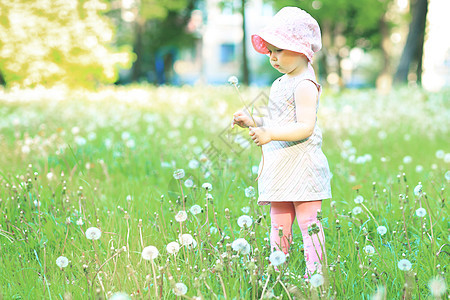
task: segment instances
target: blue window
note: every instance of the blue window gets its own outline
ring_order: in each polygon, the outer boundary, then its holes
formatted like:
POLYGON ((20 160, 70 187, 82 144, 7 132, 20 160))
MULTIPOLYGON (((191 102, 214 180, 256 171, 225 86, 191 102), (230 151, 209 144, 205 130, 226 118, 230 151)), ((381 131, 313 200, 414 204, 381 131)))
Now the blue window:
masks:
POLYGON ((220 62, 224 64, 227 63, 232 62, 235 58, 235 44, 221 44, 220 47, 220 62))

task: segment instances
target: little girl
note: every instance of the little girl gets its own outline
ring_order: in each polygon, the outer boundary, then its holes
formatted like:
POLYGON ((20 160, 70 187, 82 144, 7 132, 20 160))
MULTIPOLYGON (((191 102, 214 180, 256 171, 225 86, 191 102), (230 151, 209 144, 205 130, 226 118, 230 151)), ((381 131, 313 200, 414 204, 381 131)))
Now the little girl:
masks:
POLYGON ((322 226, 317 218, 317 211, 321 209, 322 200, 331 198, 330 180, 331 176, 327 160, 321 149, 322 139, 321 131, 316 123, 321 86, 317 83, 314 71, 311 65, 313 54, 321 49, 321 37, 319 25, 307 12, 295 7, 285 7, 278 12, 267 26, 258 34, 252 36, 252 44, 256 51, 269 56, 271 65, 284 75, 274 81, 270 91, 268 108, 270 118, 255 118, 256 125, 246 111, 239 111, 234 114, 232 127, 236 124, 242 127, 249 127, 249 133, 254 142, 263 148, 264 161, 260 165, 261 174, 258 183, 259 195, 258 204, 263 205, 270 204, 271 227, 270 240, 272 249, 281 250, 286 254, 292 242, 292 225, 296 216, 303 237, 305 258, 307 267, 305 279, 316 272, 321 272, 324 246, 324 235, 322 226), (310 235, 307 228, 314 223, 317 225, 315 233, 310 235))

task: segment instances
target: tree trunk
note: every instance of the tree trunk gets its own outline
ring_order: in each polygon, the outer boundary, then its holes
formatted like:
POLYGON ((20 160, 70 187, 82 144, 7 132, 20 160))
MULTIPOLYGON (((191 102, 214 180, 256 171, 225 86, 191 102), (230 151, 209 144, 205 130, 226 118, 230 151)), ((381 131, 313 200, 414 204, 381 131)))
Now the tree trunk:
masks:
POLYGON ((245 0, 241 0, 241 5, 242 25, 243 34, 242 49, 242 82, 246 85, 250 84, 249 83, 249 72, 247 54, 246 40, 247 40, 246 32, 246 28, 245 7, 245 0))
POLYGON ((144 27, 143 29, 145 22, 142 20, 137 19, 135 23, 135 38, 133 46, 133 51, 136 55, 136 59, 133 64, 132 69, 132 81, 139 81, 142 75, 142 67, 141 69, 143 54, 143 35, 144 27))
POLYGON ((394 83, 406 83, 408 78, 409 69, 413 61, 416 61, 419 65, 417 69, 417 80, 420 84, 421 79, 420 78, 422 71, 422 59, 417 56, 424 54, 423 53, 424 36, 426 24, 426 18, 428 7, 428 0, 416 0, 414 5, 412 8, 412 19, 409 27, 409 31, 397 71, 394 77, 394 83))
POLYGON ((386 20, 386 16, 385 14, 381 17, 379 25, 382 37, 381 48, 383 60, 383 66, 381 71, 376 81, 376 87, 378 91, 385 93, 389 92, 391 88, 392 82, 391 64, 390 57, 389 53, 391 52, 390 32, 388 24, 386 20))

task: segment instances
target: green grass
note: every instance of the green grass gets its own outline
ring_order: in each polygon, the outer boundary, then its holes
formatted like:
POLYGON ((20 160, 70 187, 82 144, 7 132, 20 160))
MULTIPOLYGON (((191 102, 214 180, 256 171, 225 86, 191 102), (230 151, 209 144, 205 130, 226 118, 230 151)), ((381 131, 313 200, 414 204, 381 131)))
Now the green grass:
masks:
MULTIPOLYGON (((0 266, 0 299, 71 299, 109 298, 119 290, 136 298, 177 298, 172 290, 175 283, 182 282, 189 288, 184 298, 223 299, 257 299, 263 295, 298 299, 371 299, 378 289, 386 289, 380 299, 419 299, 432 297, 428 285, 431 279, 438 275, 445 277, 449 259, 448 209, 447 205, 450 162, 448 143, 450 103, 448 91, 433 94, 417 89, 401 89, 388 95, 380 95, 371 90, 336 93, 327 91, 322 95, 318 121, 324 132, 323 149, 328 158, 333 175, 332 184, 333 199, 323 202, 323 222, 326 238, 327 267, 323 285, 315 289, 301 279, 305 268, 300 230, 294 225, 294 242, 287 262, 279 274, 268 267, 269 244, 267 239, 270 225, 269 206, 256 206, 256 198, 246 198, 244 191, 249 186, 258 187, 252 167, 259 164, 260 152, 254 144, 244 149, 226 138, 231 114, 242 106, 232 87, 162 87, 137 86, 126 88, 106 88, 95 93, 65 90, 21 90, 0 92, 0 266), (176 256, 167 253, 166 244, 178 240, 179 233, 191 233, 197 244, 195 248, 183 246, 176 256), (251 254, 243 255, 233 251, 230 244, 241 236, 251 244, 251 254), (160 255, 153 261, 142 260, 143 247, 157 246, 160 255), (103 232, 99 240, 88 240, 84 234, 88 227, 98 227, 103 232), (252 227, 240 229, 236 219, 245 214, 253 217, 252 227), (397 265, 402 257, 413 263, 410 271, 401 271, 397 265), (354 198, 359 194, 364 197, 362 212, 356 215, 354 198), (55 263, 61 254, 69 259, 69 265, 61 270, 55 263), (179 224, 174 217, 182 209, 187 209, 188 219, 179 224), (181 181, 174 180, 173 171, 184 168, 186 175, 181 181), (206 200, 207 191, 201 185, 211 182, 213 199, 206 200), (188 209, 195 204, 201 205, 203 212, 194 216, 188 209), (372 245, 376 251, 371 257, 363 250, 366 245, 372 245), (424 218, 415 215, 419 206, 427 210, 424 218), (379 224, 388 228, 384 236, 376 233, 379 224), (415 195, 413 191, 420 181, 424 193, 415 195), (183 185, 188 178, 193 179, 193 188, 183 185), (189 168, 195 159, 200 166, 189 168), (81 218, 83 225, 76 225, 81 218)), ((260 88, 243 89, 243 96, 249 103, 260 94, 260 88)), ((246 138, 246 131, 233 132, 246 138)))

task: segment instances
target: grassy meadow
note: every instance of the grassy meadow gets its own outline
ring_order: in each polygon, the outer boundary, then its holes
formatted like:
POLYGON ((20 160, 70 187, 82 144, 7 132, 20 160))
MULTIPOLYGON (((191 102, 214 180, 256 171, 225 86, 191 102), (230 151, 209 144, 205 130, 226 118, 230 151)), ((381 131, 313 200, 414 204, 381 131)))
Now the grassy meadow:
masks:
MULTIPOLYGON (((323 148, 333 174, 332 185, 333 199, 323 201, 322 219, 326 238, 326 258, 323 276, 309 281, 303 279, 305 267, 300 230, 294 223, 294 243, 285 263, 276 271, 269 263, 269 207, 256 205, 258 165, 261 151, 249 142, 246 129, 229 129, 232 113, 243 106, 232 86, 212 87, 156 87, 141 85, 128 87, 106 87, 95 92, 60 89, 0 90, 0 299, 261 299, 447 299, 449 294, 447 290, 450 247, 448 204, 450 173, 450 91, 430 93, 417 88, 402 88, 385 95, 369 90, 336 92, 326 89, 321 98, 318 121, 324 135, 323 148), (249 226, 241 226, 244 219, 249 226)), ((253 110, 263 110, 269 89, 241 88, 242 96, 253 110)))

